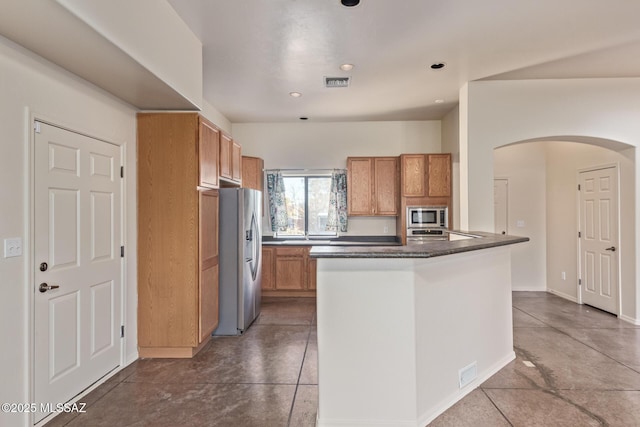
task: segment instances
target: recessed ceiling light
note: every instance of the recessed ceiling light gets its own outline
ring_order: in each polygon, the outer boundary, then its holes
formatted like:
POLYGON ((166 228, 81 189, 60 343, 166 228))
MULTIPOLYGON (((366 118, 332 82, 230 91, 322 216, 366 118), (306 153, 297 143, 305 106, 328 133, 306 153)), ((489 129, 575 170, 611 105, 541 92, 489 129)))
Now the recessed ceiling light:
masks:
POLYGON ((308 117, 300 117, 299 119, 305 121, 303 120, 308 120, 308 117))
POLYGON ((302 96, 302 94, 298 92, 291 92, 288 94, 292 97, 297 98, 302 96))
POLYGON ((341 0, 342 5, 349 7, 357 6, 359 4, 360 0, 341 0))
POLYGON ((439 62, 431 65, 430 68, 434 70, 438 70, 444 68, 446 64, 443 62, 439 62))
POLYGON ((435 99, 434 102, 440 104, 440 103, 444 103, 446 101, 443 99, 435 99))
POLYGON ((344 71, 349 71, 353 69, 354 67, 354 65, 352 64, 346 63, 341 65, 340 64, 340 69, 344 71))

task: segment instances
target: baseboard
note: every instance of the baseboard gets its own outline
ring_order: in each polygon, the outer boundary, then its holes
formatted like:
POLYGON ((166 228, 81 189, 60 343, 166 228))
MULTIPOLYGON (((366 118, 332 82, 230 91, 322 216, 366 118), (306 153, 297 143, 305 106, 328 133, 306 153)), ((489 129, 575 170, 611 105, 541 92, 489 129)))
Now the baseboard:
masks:
POLYGON ((572 296, 556 290, 551 289, 547 289, 547 292, 560 297, 567 300, 571 301, 575 303, 579 303, 577 297, 572 296))
POLYGON ((428 424, 468 394, 477 388, 485 381, 499 371, 516 358, 515 352, 511 351, 503 358, 484 372, 481 376, 477 377, 473 382, 446 398, 432 409, 415 420, 356 420, 324 419, 316 418, 316 427, 353 427, 357 426, 382 427, 421 427, 428 424))
POLYGON ((123 367, 125 367, 129 365, 139 359, 139 354, 138 356, 137 350, 135 353, 128 355, 125 358, 123 367))
POLYGON ((418 418, 417 426, 424 426, 430 423, 452 406, 478 387, 484 382, 499 371, 516 358, 515 352, 511 350, 505 357, 489 368, 480 376, 478 377, 471 383, 451 396, 445 399, 432 410, 418 418))
POLYGON ((636 319, 629 316, 624 315, 620 315, 619 318, 620 319, 626 322, 630 323, 634 325, 640 325, 640 319, 636 319))
POLYGON ((138 351, 140 359, 147 358, 191 358, 204 348, 206 344, 211 340, 211 336, 210 334, 196 347, 139 347, 138 351))
POLYGON ((543 292, 547 291, 546 287, 542 286, 543 287, 512 287, 511 291, 516 292, 543 292))
POLYGON ((413 421, 401 420, 387 420, 383 421, 377 420, 354 420, 350 419, 346 420, 334 419, 328 420, 316 418, 316 427, 416 427, 416 425, 413 421))

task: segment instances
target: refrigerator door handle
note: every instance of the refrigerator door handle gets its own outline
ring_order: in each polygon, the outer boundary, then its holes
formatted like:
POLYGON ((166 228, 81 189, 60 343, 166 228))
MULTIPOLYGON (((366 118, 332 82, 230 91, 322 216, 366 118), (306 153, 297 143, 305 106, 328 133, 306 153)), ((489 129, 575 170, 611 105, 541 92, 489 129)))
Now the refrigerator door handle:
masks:
POLYGON ((256 217, 254 212, 252 215, 250 228, 245 234, 251 238, 247 238, 247 240, 251 241, 251 258, 248 258, 246 261, 250 263, 250 268, 253 280, 255 281, 257 274, 258 270, 260 249, 256 240, 252 238, 255 230, 256 231, 255 235, 257 235, 257 222, 256 217))

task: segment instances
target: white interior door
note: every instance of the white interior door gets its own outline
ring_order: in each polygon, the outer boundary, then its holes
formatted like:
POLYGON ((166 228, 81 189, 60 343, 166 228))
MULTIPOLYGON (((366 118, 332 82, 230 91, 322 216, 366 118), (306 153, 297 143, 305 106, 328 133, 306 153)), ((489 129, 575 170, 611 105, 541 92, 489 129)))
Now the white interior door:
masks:
POLYGON ((618 315, 618 273, 619 269, 618 242, 618 183, 616 167, 599 169, 579 173, 580 197, 580 238, 581 290, 582 302, 618 315))
MULTIPOLYGON (((121 316, 121 208, 120 147, 42 123, 37 123, 35 146, 34 210, 35 214, 34 258, 36 267, 34 288, 34 395, 36 403, 65 403, 120 364, 121 344, 120 332, 121 316)), ((37 413, 35 423, 47 416, 47 413, 37 413)))
POLYGON ((495 233, 502 234, 508 234, 508 179, 494 179, 494 225, 495 233))

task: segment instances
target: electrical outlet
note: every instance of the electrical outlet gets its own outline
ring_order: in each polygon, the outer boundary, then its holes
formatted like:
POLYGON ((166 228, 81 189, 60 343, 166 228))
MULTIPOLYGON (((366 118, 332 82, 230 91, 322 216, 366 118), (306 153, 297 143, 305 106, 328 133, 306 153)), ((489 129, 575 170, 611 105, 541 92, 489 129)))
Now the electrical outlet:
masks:
POLYGON ((562 280, 566 280, 566 272, 563 271, 561 277, 562 275, 562 280))
POLYGON ((388 230, 388 226, 384 226, 383 231, 384 234, 387 234, 389 229, 388 230))
POLYGON ((520 228, 526 227, 525 226, 525 221, 523 220, 517 220, 516 222, 516 226, 520 228))
POLYGON ((22 242, 21 238, 8 238, 4 240, 4 257, 6 258, 13 257, 17 257, 22 255, 22 242))

